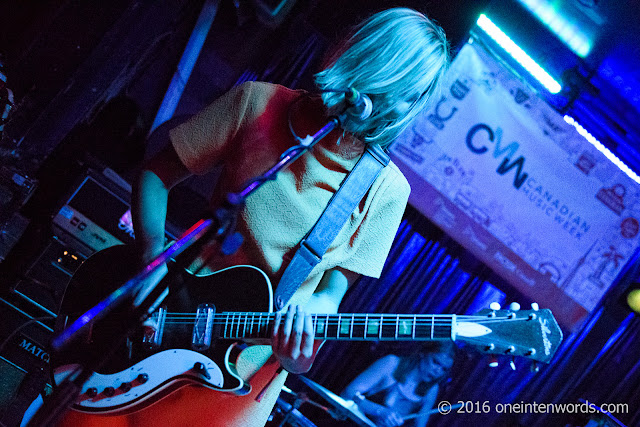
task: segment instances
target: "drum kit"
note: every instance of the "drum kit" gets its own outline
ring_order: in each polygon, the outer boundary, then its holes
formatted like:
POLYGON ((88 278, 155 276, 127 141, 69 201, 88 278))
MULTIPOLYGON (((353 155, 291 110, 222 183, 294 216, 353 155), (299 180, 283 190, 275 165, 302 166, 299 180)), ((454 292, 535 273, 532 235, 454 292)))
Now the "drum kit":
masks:
POLYGON ((295 427, 316 427, 316 425, 298 410, 302 404, 307 404, 319 409, 335 420, 350 420, 356 425, 364 427, 376 427, 376 425, 361 412, 354 401, 344 399, 317 383, 309 379, 298 375, 298 379, 314 392, 328 402, 328 407, 309 398, 306 392, 295 392, 284 385, 280 396, 272 413, 270 425, 280 427, 288 426, 295 427))

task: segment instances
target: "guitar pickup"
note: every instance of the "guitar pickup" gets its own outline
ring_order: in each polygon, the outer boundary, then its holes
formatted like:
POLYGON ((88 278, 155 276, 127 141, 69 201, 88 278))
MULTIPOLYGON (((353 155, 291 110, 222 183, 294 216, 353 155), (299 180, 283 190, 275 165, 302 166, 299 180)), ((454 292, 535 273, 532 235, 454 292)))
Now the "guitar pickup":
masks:
POLYGON ((196 316, 193 328, 192 339, 192 348, 197 351, 203 351, 210 348, 212 340, 212 332, 215 316, 215 306, 211 304, 200 304, 197 309, 196 316))
POLYGON ((161 345, 167 311, 165 307, 161 307, 156 311, 143 323, 143 334, 142 343, 149 349, 158 349, 161 345))

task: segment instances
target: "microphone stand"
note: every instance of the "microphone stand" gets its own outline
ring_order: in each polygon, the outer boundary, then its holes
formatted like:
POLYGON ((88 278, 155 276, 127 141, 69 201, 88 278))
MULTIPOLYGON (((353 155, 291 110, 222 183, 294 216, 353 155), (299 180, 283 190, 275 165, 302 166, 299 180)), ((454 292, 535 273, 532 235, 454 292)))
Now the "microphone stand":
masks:
POLYGON ((220 242, 223 254, 232 254, 241 245, 241 239, 234 231, 238 213, 244 204, 245 200, 267 181, 275 179, 277 173, 291 164, 339 125, 347 115, 347 109, 337 117, 330 117, 325 125, 313 135, 302 139, 299 144, 290 148, 281 155, 279 160, 264 174, 253 179, 239 193, 227 193, 227 206, 217 209, 212 218, 201 219, 182 235, 178 240, 119 288, 85 313, 51 340, 53 351, 58 352, 66 348, 95 323, 120 306, 126 301, 132 301, 136 292, 141 288, 142 282, 173 258, 177 266, 164 278, 154 285, 140 303, 131 307, 129 329, 118 334, 113 340, 112 350, 93 363, 87 363, 65 378, 47 399, 29 423, 29 427, 49 426, 55 424, 80 394, 84 383, 113 356, 119 344, 137 330, 142 324, 157 308, 159 298, 168 288, 170 282, 177 280, 180 286, 183 282, 178 279, 180 272, 194 261, 205 244, 213 240, 220 242))

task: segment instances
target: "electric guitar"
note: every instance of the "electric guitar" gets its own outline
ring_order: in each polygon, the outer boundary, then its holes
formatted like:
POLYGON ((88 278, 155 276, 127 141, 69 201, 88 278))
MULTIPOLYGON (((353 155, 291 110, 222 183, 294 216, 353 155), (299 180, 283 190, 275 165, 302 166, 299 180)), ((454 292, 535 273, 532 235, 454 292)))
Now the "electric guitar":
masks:
MULTIPOLYGON (((152 318, 153 327, 143 327, 138 336, 130 337, 116 352, 114 357, 84 384, 82 393, 72 407, 76 411, 97 414, 127 414, 143 408, 185 385, 199 385, 215 390, 243 395, 250 391, 249 381, 238 371, 237 360, 246 345, 239 341, 269 344, 275 315, 272 311, 272 292, 269 280, 261 270, 250 266, 236 266, 205 276, 186 275, 186 284, 178 292, 170 292, 170 296, 152 318)), ((463 342, 487 353, 520 356, 548 364, 562 340, 562 333, 549 309, 512 311, 487 309, 471 316, 463 315, 386 314, 316 314, 312 316, 316 338, 325 340, 410 341, 454 340, 463 342)), ((133 256, 131 247, 120 245, 98 252, 85 261, 74 275, 67 289, 58 318, 61 327, 79 313, 83 313, 127 279, 134 272, 129 266, 133 256)), ((114 349, 109 337, 114 331, 125 327, 118 315, 113 313, 91 327, 89 333, 52 361, 57 382, 73 372, 77 365, 114 349)))

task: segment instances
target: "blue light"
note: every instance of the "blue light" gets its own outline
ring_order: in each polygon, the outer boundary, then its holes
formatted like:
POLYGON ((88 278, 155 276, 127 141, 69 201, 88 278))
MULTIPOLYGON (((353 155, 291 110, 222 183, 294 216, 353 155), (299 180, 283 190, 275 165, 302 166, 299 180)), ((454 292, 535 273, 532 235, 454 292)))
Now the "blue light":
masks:
POLYGON ((570 49, 577 55, 584 59, 591 52, 592 42, 584 32, 568 19, 561 15, 557 9, 555 4, 551 4, 546 0, 517 0, 522 4, 541 22, 550 30, 570 49))
POLYGON ((640 177, 634 172, 624 163, 592 135, 573 118, 565 114, 564 120, 568 123, 575 127, 578 133, 582 136, 604 155, 621 170, 633 180, 637 183, 640 183, 640 177))
POLYGON ((477 21, 477 25, 488 35, 495 41, 521 65, 552 94, 559 93, 562 88, 560 84, 531 58, 528 54, 518 46, 484 14, 481 14, 477 21))

